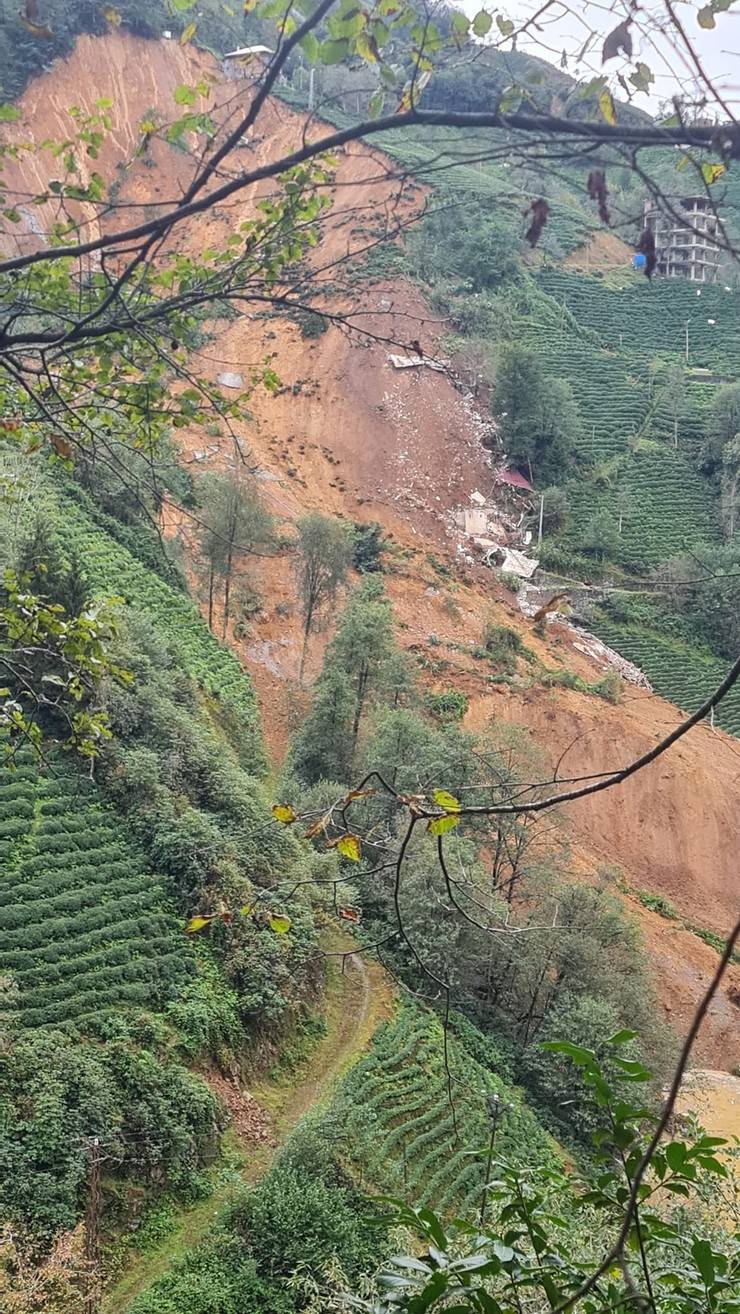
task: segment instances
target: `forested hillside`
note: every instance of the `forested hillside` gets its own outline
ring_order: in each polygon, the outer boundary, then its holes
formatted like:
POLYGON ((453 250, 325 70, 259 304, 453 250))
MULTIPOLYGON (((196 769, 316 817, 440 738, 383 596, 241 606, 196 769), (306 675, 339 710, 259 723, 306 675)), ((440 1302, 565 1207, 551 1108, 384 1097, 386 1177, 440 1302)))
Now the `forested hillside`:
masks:
MULTIPOLYGON (((629 261, 641 237, 642 182, 602 128, 651 136, 655 126, 628 89, 482 42, 494 18, 339 0, 283 18, 273 7, 29 4, 0 11, 4 138, 0 379, 0 1304, 15 1314, 273 1314, 560 1311, 733 1314, 740 1299, 734 1097, 740 1053, 735 814, 740 684, 714 699, 711 727, 679 724, 720 683, 736 654, 739 288, 729 261, 713 286, 642 276, 629 261), (492 127, 414 122, 417 75, 429 109, 458 115, 501 105, 595 133, 606 174, 594 182, 589 138, 548 156, 524 147, 508 117, 492 127), (548 605, 526 612, 522 582, 487 565, 459 517, 483 501, 541 564, 534 582, 548 605), (691 1061, 711 1098, 711 1137, 696 1124, 681 1077, 691 1061), (642 668, 662 701, 582 629, 583 625, 642 668), (223 53, 245 41, 270 48, 228 64, 223 53), (355 136, 357 122, 384 112, 391 126, 355 136), (335 126, 348 135, 320 152, 313 143, 335 126), (503 467, 529 495, 501 491, 503 467), (280 46, 273 85, 262 56, 280 46)), ((733 231, 734 166, 707 141, 697 163, 733 231)), ((681 191, 658 138, 650 178, 681 191)))

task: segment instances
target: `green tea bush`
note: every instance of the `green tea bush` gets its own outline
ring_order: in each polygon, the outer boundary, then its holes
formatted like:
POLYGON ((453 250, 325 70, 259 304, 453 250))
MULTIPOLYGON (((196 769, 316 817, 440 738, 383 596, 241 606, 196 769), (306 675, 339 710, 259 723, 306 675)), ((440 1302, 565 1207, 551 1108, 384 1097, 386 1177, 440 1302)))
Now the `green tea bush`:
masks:
POLYGON ((25 1027, 82 1021, 88 1011, 115 1007, 123 1002, 158 1005, 174 997, 193 970, 192 956, 168 911, 165 893, 111 810, 102 806, 97 789, 55 763, 54 772, 18 782, 8 770, 0 778, 6 789, 0 791, 0 832, 13 840, 0 859, 7 899, 0 908, 0 973, 10 972, 18 987, 14 1008, 19 1024, 25 1027), (64 813, 49 812, 49 804, 64 804, 64 813))
POLYGON ((296 1305, 290 1294, 258 1276, 255 1263, 241 1237, 218 1233, 214 1240, 190 1252, 150 1287, 135 1297, 128 1308, 127 1314, 183 1314, 184 1309, 190 1314, 293 1314, 296 1305))

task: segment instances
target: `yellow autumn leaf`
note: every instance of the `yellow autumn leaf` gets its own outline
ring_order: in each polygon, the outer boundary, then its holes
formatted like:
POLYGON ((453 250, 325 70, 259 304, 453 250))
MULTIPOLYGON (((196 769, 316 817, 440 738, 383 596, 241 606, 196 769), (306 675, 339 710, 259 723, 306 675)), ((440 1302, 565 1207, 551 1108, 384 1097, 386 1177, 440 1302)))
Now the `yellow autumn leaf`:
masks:
POLYGON ((186 934, 194 934, 200 931, 205 927, 209 925, 212 920, 211 916, 194 916, 185 927, 186 934))
POLYGON ((344 857, 352 861, 360 861, 361 854, 360 843, 358 837, 352 834, 346 834, 339 839, 336 846, 338 852, 344 857))
POLYGON ((427 830, 431 835, 439 837, 452 829, 459 824, 460 819, 459 815, 449 814, 448 815, 432 819, 427 824, 427 830))
POLYGON ((708 185, 712 185, 716 181, 723 175, 726 170, 725 164, 717 163, 704 162, 701 166, 701 171, 704 182, 708 185))
POLYGON ((433 803, 449 812, 458 812, 461 806, 459 800, 447 791, 443 790, 435 790, 432 794, 433 803))
POLYGON ((290 930, 291 924, 291 918, 285 914, 271 914, 268 921, 269 926, 272 931, 278 934, 285 934, 290 930))
POLYGON ((190 42, 196 31, 197 24, 194 22, 190 22, 185 28, 181 34, 180 39, 180 44, 185 45, 190 42))
POLYGON ((274 819, 286 825, 293 823, 297 819, 293 808, 289 805, 275 804, 271 809, 274 819))
POLYGON ((102 16, 106 22, 113 26, 120 27, 122 20, 122 16, 113 6, 107 5, 101 9, 102 16))
POLYGON ((612 95, 608 89, 604 89, 599 97, 598 104, 599 110, 603 118, 609 125, 614 126, 616 123, 615 107, 612 95))

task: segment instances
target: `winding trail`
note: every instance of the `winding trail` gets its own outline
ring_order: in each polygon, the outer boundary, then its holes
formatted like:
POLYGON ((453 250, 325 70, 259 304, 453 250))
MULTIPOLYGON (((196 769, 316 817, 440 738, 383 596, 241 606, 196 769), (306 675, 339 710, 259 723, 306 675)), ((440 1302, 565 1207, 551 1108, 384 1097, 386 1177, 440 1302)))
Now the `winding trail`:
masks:
MULTIPOLYGON (((100 1314, 125 1314, 132 1300, 190 1250, 204 1240, 217 1218, 244 1186, 258 1181, 269 1167, 276 1152, 302 1117, 328 1099, 338 1079, 363 1053, 380 1023, 391 1015, 394 995, 391 985, 379 965, 355 955, 345 960, 330 958, 322 1014, 326 1030, 308 1059, 294 1071, 263 1079, 251 1087, 250 1096, 265 1114, 270 1128, 269 1141, 240 1134, 233 1123, 225 1137, 234 1162, 234 1171, 224 1180, 219 1181, 208 1198, 179 1212, 173 1227, 159 1245, 145 1253, 132 1252, 121 1276, 103 1297, 100 1314)), ((356 947, 344 933, 334 930, 324 948, 335 952, 356 947)))

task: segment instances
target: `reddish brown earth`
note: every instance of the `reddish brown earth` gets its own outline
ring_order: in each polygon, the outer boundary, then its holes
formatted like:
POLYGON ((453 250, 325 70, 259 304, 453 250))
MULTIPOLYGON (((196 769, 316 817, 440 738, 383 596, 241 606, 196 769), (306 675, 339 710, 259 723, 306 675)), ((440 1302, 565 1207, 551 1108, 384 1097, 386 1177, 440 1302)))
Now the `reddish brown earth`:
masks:
MULTIPOLYGON (((252 400, 253 421, 238 434, 260 469, 266 501, 288 530, 298 514, 313 507, 354 520, 379 520, 391 541, 385 581, 394 605, 399 643, 425 660, 423 677, 434 688, 461 688, 470 698, 466 724, 484 734, 491 721, 519 724, 551 769, 565 752, 559 774, 577 776, 623 764, 652 745, 681 719, 673 705, 628 685, 618 706, 572 691, 493 685, 465 647, 478 642, 486 616, 513 627, 548 667, 565 666, 592 681, 602 674, 597 664, 576 650, 567 627, 555 622, 539 640, 511 597, 483 567, 464 564, 448 515, 475 487, 488 494, 492 478, 480 440, 482 423, 446 376, 426 370, 395 372, 387 361, 389 344, 420 339, 428 356, 443 356, 445 328, 415 288, 397 279, 339 291, 334 306, 349 311, 366 333, 350 335, 333 326, 318 339, 305 340, 293 322, 247 318, 216 326, 196 365, 212 378, 223 369, 245 371, 271 353, 283 386, 277 397, 258 391, 252 400)), ((558 822, 571 848, 575 874, 666 895, 682 920, 725 935, 738 909, 737 816, 740 742, 702 726, 637 778, 564 811, 558 822)), ((209 57, 171 42, 149 43, 118 34, 102 39, 82 38, 73 55, 32 86, 21 101, 37 139, 64 131, 64 106, 111 95, 115 131, 97 166, 103 172, 138 143, 137 125, 144 111, 158 107, 171 118, 173 87, 219 70, 209 57)), ((255 683, 271 758, 276 764, 309 696, 296 688, 300 630, 289 554, 248 565, 263 602, 244 639, 230 638, 255 683)), ((356 230, 387 218, 397 199, 395 169, 379 153, 355 146, 337 160, 337 181, 320 256, 330 262, 364 246, 368 234, 356 230), (348 211, 361 205, 360 222, 348 211)), ((717 962, 717 953, 695 936, 627 899, 641 925, 665 1015, 680 1033, 717 962)), ((706 1067, 730 1069, 740 1061, 740 970, 734 968, 711 1012, 696 1053, 706 1067)), ((127 174, 122 191, 136 203, 160 202, 181 190, 193 167, 187 157, 158 144, 152 146, 153 168, 139 162, 127 174)), ((281 104, 266 106, 249 159, 267 160, 297 141, 303 124, 281 104)), ((203 245, 249 214, 254 197, 245 195, 226 215, 202 222, 186 241, 203 245)), ((233 446, 225 439, 196 469, 233 468, 233 446)), ((170 506, 167 525, 192 548, 192 525, 170 506)), ((214 90, 217 104, 248 95, 246 87, 232 82, 214 90)), ((318 667, 329 630, 314 638, 308 670, 309 684, 318 667)), ((198 434, 182 439, 184 461, 211 441, 198 434)), ((601 244, 595 254, 606 263, 624 254, 601 244)), ((44 186, 44 170, 36 165, 31 188, 44 186)), ((422 192, 405 190, 406 214, 422 192)))

